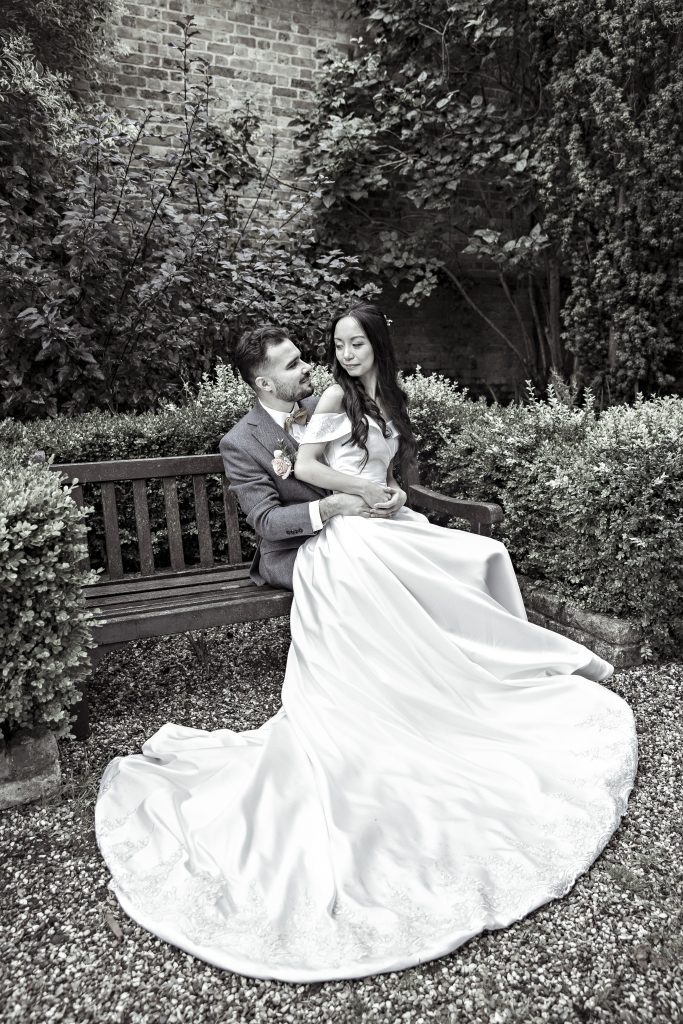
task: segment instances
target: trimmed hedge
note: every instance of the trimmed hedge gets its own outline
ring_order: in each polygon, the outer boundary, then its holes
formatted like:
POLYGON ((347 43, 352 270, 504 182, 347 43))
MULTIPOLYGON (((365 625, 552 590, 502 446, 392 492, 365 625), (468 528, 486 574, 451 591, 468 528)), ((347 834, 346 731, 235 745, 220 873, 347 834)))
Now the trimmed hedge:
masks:
MULTIPOLYGON (((198 393, 181 406, 166 402, 159 413, 123 414, 92 412, 73 417, 59 416, 49 420, 35 420, 24 424, 11 420, 0 421, 0 446, 12 451, 15 458, 27 462, 37 450, 58 463, 85 462, 118 459, 153 458, 217 452, 220 438, 253 405, 253 392, 226 364, 219 364, 213 376, 204 375, 198 393)), ((132 489, 130 485, 116 485, 123 562, 127 572, 139 570, 132 489)), ((158 567, 169 566, 163 492, 158 483, 147 488, 154 557, 158 567)), ((85 486, 84 500, 94 508, 90 532, 90 555, 94 568, 105 565, 102 513, 98 487, 85 486)), ((191 561, 196 553, 192 546, 198 547, 191 480, 179 481, 178 490, 181 520, 190 544, 185 556, 191 561)), ((222 520, 222 494, 220 477, 210 481, 209 498, 214 549, 218 557, 225 556, 224 524, 222 520)), ((242 518, 242 528, 245 559, 254 549, 253 535, 242 518)))
MULTIPOLYGON (((581 410, 563 402, 551 387, 547 400, 501 407, 474 400, 440 375, 425 376, 418 372, 404 379, 418 442, 423 483, 454 494, 500 502, 507 515, 499 535, 509 547, 517 570, 594 611, 626 617, 646 626, 653 651, 664 655, 676 651, 675 624, 683 614, 680 584, 683 549, 681 510, 683 491, 683 399, 667 398, 614 407, 597 417, 590 403, 581 410)), ((211 376, 205 375, 198 391, 181 406, 167 404, 158 414, 116 416, 100 413, 24 424, 0 422, 0 440, 24 461, 38 448, 62 462, 216 452, 220 438, 254 403, 250 389, 224 364, 211 376)), ((154 546, 158 565, 164 565, 167 554, 162 541, 163 501, 160 493, 149 495, 152 528, 160 528, 154 546)), ((137 551, 132 531, 121 529, 127 568, 137 568, 137 551)), ((181 513, 191 536, 194 524, 190 483, 181 493, 181 513)), ((121 519, 133 525, 132 496, 120 488, 121 519)), ((331 380, 328 371, 318 367, 314 382, 318 392, 331 380)), ((242 520, 245 558, 251 554, 253 536, 242 520)), ((218 523, 221 517, 218 478, 213 499, 218 523)), ((93 551, 94 566, 102 552, 93 551)))
MULTIPOLYGON (((23 423, 10 419, 0 421, 0 460, 26 464, 38 450, 57 463, 66 463, 218 453, 220 438, 253 406, 254 396, 248 385, 227 364, 219 363, 212 375, 205 374, 196 393, 187 392, 186 402, 182 405, 166 402, 159 413, 119 414, 92 412, 73 417, 62 416, 23 423)), ((124 570, 139 571, 132 489, 131 485, 116 485, 116 492, 124 570)), ((147 487, 153 551, 157 568, 170 566, 162 486, 157 482, 147 487)), ((179 509, 186 543, 185 553, 188 563, 199 559, 192 484, 187 478, 178 482, 179 509)), ((208 494, 213 546, 217 558, 227 557, 221 478, 209 478, 208 494)), ((93 507, 93 519, 90 526, 90 554, 92 565, 97 568, 105 565, 103 520, 98 487, 85 485, 84 500, 93 507)), ((244 559, 250 558, 255 548, 254 534, 240 511, 239 515, 244 559)), ((316 392, 322 391, 333 378, 323 367, 315 367, 312 376, 316 392)))
POLYGON ((426 378, 417 375, 407 381, 419 443, 423 482, 451 493, 501 503, 506 513, 499 536, 509 547, 517 571, 549 585, 559 595, 573 599, 590 610, 627 618, 644 625, 652 652, 671 655, 680 650, 680 622, 683 617, 683 399, 670 397, 612 407, 597 418, 590 402, 581 410, 565 404, 550 386, 548 399, 505 407, 472 401, 442 377, 426 378))
POLYGON ((180 406, 166 402, 159 412, 116 414, 105 412, 91 412, 72 417, 63 416, 20 423, 11 419, 0 421, 0 446, 13 449, 14 453, 26 460, 37 450, 44 450, 47 456, 54 455, 56 462, 100 461, 112 459, 147 458, 216 452, 220 437, 253 405, 253 392, 227 365, 219 364, 214 376, 204 375, 197 395, 180 406))
POLYGON ((88 649, 93 646, 91 630, 92 615, 84 609, 83 584, 92 580, 95 574, 75 570, 75 562, 83 551, 80 512, 56 476, 41 466, 22 467, 15 463, 0 481, 0 720, 5 736, 21 728, 49 727, 59 735, 66 735, 71 719, 67 710, 78 697, 78 685, 89 673, 88 649))

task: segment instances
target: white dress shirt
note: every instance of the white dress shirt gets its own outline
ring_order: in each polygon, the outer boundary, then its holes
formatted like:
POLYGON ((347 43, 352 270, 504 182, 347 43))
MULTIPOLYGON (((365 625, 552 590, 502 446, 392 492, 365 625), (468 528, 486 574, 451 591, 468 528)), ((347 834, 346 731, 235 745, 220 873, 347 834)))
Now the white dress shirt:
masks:
MULTIPOLYGON (((257 400, 266 411, 284 431, 284 425, 287 418, 293 412, 298 409, 298 403, 294 403, 292 407, 288 412, 274 409, 268 407, 259 399, 257 400)), ((320 499, 309 502, 309 512, 312 529, 316 532, 322 529, 323 525, 320 512, 320 499)), ((294 422, 289 433, 298 442, 305 432, 306 425, 294 422)))

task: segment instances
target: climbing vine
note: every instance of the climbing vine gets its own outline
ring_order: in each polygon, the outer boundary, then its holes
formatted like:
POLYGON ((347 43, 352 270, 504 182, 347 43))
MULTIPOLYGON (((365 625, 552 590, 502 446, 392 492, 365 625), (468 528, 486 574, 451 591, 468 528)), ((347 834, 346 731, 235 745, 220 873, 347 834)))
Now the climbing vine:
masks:
POLYGON ((478 312, 514 353, 526 375, 541 384, 553 369, 593 388, 602 403, 675 388, 683 382, 678 345, 682 301, 676 283, 683 218, 680 150, 683 83, 682 13, 675 0, 578 0, 570 5, 561 0, 354 0, 349 13, 360 29, 349 52, 330 55, 321 81, 316 111, 296 122, 307 171, 328 176, 318 211, 319 236, 356 254, 362 276, 400 288, 403 302, 418 304, 443 282, 478 312), (516 331, 505 333, 475 301, 471 285, 473 268, 489 268, 515 314, 516 331))

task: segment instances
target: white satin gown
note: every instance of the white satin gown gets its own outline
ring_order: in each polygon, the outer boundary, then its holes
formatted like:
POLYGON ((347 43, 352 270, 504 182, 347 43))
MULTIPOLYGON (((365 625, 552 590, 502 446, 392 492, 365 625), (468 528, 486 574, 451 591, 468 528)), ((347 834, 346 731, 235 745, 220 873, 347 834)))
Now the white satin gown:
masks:
MULTIPOLYGON (((104 772, 96 807, 97 842, 112 875, 111 885, 124 911, 150 932, 209 963, 248 976, 303 982, 359 977, 401 969, 447 954, 483 930, 504 928, 541 905, 567 893, 607 844, 624 813, 636 770, 637 748, 632 710, 604 685, 613 667, 576 642, 528 623, 507 550, 496 540, 431 525, 423 515, 404 509, 388 520, 336 516, 302 545, 296 559, 290 647, 279 712, 257 729, 204 731, 168 723, 144 743, 142 753, 114 759, 104 772)), ((326 461, 341 472, 359 473, 363 452, 351 445, 347 416, 318 414, 309 423, 304 441, 328 440, 326 461)), ((365 475, 382 484, 399 443, 370 421, 365 475)))

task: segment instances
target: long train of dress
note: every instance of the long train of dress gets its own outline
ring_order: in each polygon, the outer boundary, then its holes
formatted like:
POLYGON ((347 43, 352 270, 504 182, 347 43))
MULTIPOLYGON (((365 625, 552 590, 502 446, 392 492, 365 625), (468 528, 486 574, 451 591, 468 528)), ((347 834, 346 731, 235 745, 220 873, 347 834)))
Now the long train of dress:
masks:
MULTIPOLYGON (((612 667, 577 643, 528 622, 507 550, 497 541, 431 525, 421 514, 404 509, 388 521, 336 516, 302 546, 296 559, 290 647, 279 712, 256 730, 206 732, 168 723, 145 743, 140 754, 114 759, 104 773, 96 809, 96 831, 118 900, 127 914, 153 933, 213 965, 251 976, 301 982, 353 977, 400 969, 447 954, 484 929, 503 928, 543 904, 566 893, 605 847, 625 810, 636 771, 637 750, 633 717, 627 703, 598 682, 609 677, 612 667)), ((342 415, 313 417, 308 439, 329 439, 326 458, 335 469, 360 472, 362 452, 347 444, 351 426, 342 415)), ((398 443, 371 421, 369 461, 362 471, 382 483, 398 443)))

